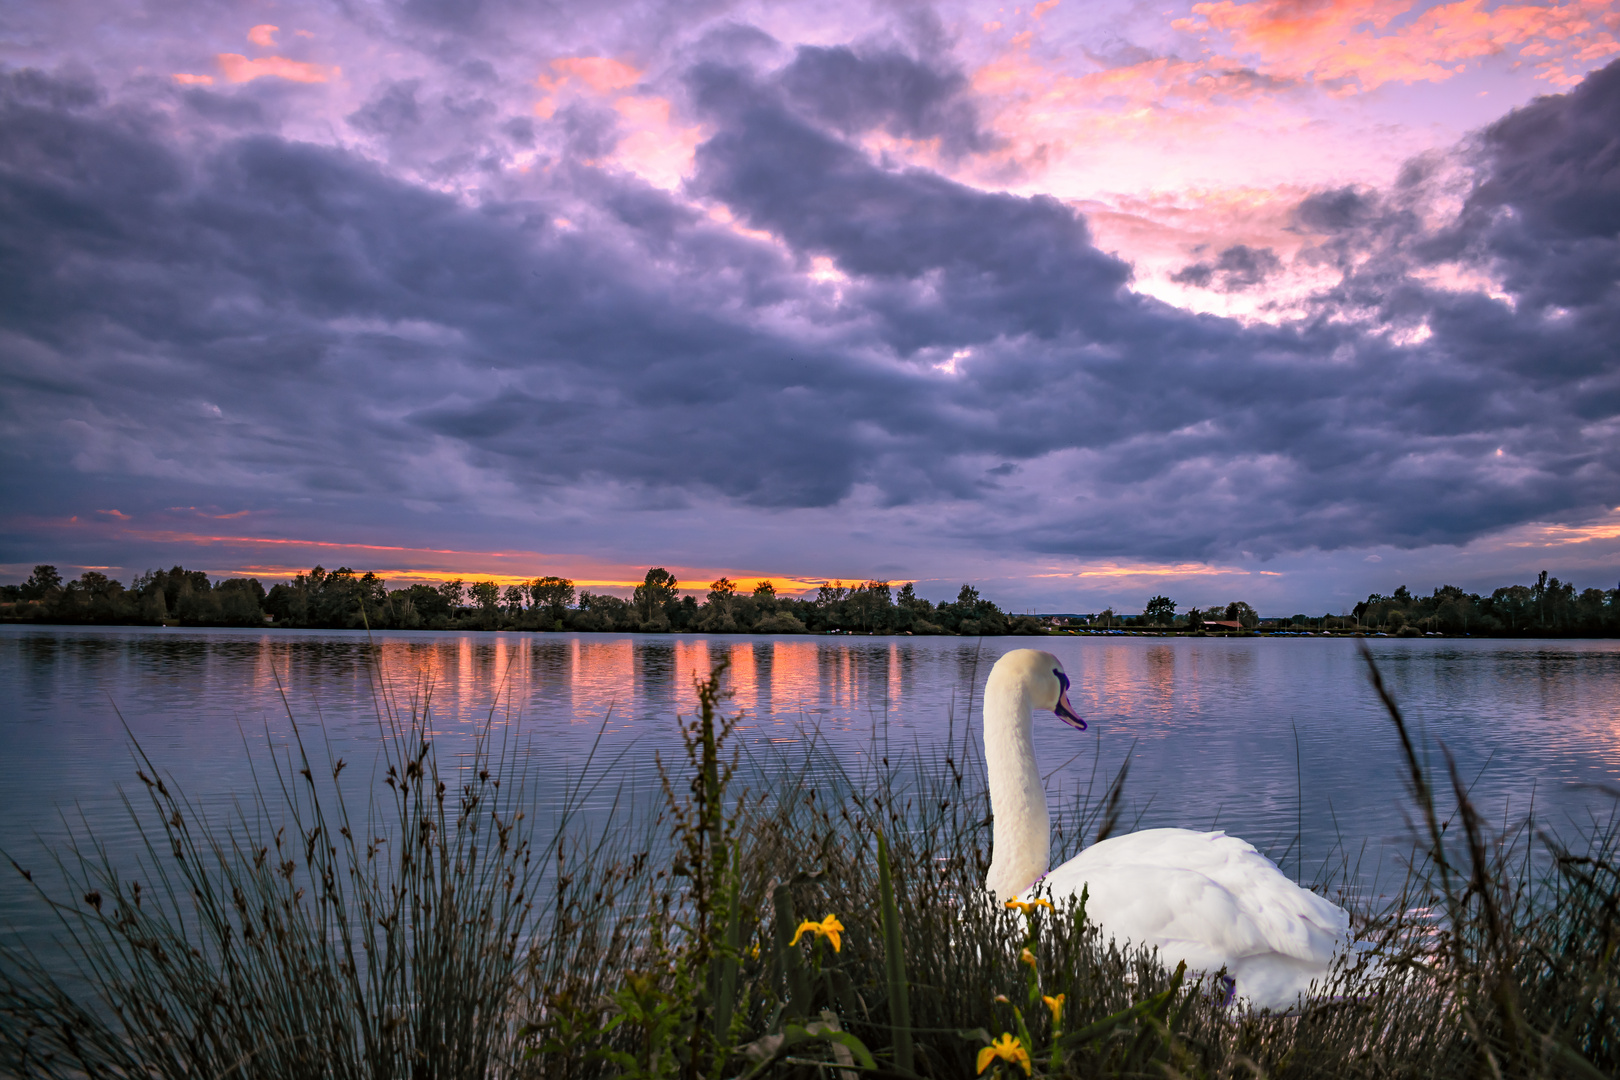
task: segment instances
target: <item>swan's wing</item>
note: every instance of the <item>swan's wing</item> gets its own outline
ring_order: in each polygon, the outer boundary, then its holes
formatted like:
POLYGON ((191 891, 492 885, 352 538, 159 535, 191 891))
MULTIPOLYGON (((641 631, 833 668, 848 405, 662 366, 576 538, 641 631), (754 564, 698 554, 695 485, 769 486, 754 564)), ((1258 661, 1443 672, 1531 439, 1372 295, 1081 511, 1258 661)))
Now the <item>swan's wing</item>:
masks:
POLYGON ((1331 961, 1336 944, 1348 935, 1348 914, 1327 900, 1297 886, 1248 843, 1220 832, 1202 833, 1178 829, 1154 829, 1113 838, 1093 846, 1049 874, 1044 882, 1056 896, 1078 894, 1083 886, 1089 887, 1088 914, 1113 937, 1159 946, 1171 959, 1186 959, 1191 967, 1207 970, 1232 965, 1246 957, 1275 953, 1324 966, 1331 961))

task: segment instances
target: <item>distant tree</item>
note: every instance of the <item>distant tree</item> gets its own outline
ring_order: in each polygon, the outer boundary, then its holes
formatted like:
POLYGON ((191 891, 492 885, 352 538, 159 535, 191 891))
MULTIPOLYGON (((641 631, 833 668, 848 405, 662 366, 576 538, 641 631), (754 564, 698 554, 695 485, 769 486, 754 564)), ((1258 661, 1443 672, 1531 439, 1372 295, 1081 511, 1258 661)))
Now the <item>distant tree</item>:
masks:
POLYGON ((446 581, 437 586, 437 590, 453 616, 456 610, 464 604, 464 581, 460 578, 446 581))
POLYGON ((980 600, 979 591, 971 585, 964 583, 960 589, 956 604, 968 607, 976 606, 980 600))
POLYGON ((752 593, 753 598, 760 601, 775 600, 777 596, 777 592, 771 580, 765 580, 757 584, 752 593))
POLYGON ((1203 631, 1205 622, 1203 614, 1197 607, 1192 607, 1187 614, 1186 623, 1188 630, 1196 632, 1197 631, 1203 631))
POLYGON ((255 578, 221 580, 214 588, 212 596, 214 603, 213 617, 220 625, 245 626, 260 625, 264 622, 266 593, 261 582, 255 578))
POLYGON ((486 621, 492 622, 497 610, 500 597, 500 587, 493 581, 487 580, 475 583, 469 587, 469 592, 474 603, 485 617, 486 621))
POLYGON ((580 629, 608 631, 619 629, 633 629, 640 623, 636 607, 622 599, 608 594, 593 594, 587 590, 580 592, 578 599, 578 611, 570 623, 580 629))
POLYGON ((675 601, 678 595, 678 582, 674 575, 662 567, 653 567, 647 572, 642 585, 637 586, 634 592, 632 602, 643 622, 654 622, 662 612, 664 605, 675 601))
POLYGON ((563 620, 566 609, 575 605, 575 586, 572 580, 554 576, 546 576, 531 581, 528 586, 531 599, 535 607, 544 609, 549 617, 555 620, 563 620))
POLYGON ((887 625, 893 606, 890 582, 873 580, 851 589, 848 605, 858 627, 865 630, 879 629, 887 625))
POLYGON ((23 584, 21 592, 24 600, 43 600, 61 590, 63 580, 55 565, 42 564, 35 566, 31 575, 23 584))
POLYGON ((839 579, 819 587, 815 603, 820 608, 830 610, 843 601, 847 595, 848 590, 839 579))
POLYGON ((1173 623, 1177 605, 1173 600, 1161 595, 1155 595, 1148 602, 1144 609, 1143 616, 1150 624, 1157 625, 1173 623))
POLYGON ((1244 629, 1251 629, 1259 625, 1259 617, 1253 608, 1247 603, 1243 601, 1233 601, 1227 605, 1224 613, 1226 621, 1237 621, 1244 629))
POLYGON ((523 612, 529 597, 528 583, 506 585, 502 591, 502 598, 504 606, 509 617, 515 618, 523 612))
POLYGON ((727 616, 732 615, 732 605, 737 592, 737 584, 724 576, 710 583, 707 602, 717 613, 727 616))
POLYGON ((391 594, 401 618, 400 626, 420 625, 443 625, 451 617, 452 609, 440 589, 425 583, 417 583, 391 594))

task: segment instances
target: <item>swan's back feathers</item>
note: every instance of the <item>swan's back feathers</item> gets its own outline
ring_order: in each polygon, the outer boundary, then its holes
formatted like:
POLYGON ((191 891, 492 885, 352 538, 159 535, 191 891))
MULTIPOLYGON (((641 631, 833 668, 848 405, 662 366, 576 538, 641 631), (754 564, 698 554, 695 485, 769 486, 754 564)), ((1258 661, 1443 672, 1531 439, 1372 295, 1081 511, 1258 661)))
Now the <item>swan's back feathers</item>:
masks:
POLYGON ((1103 840, 1050 873, 1040 885, 1056 896, 1078 895, 1084 885, 1089 888, 1088 915, 1110 938, 1158 948, 1169 965, 1185 959, 1191 969, 1212 972, 1224 967, 1238 980, 1238 992, 1260 1005, 1287 1007, 1308 985, 1312 974, 1320 976, 1348 935, 1348 915, 1329 901, 1294 884, 1249 843, 1221 832, 1204 833, 1165 827, 1103 840))

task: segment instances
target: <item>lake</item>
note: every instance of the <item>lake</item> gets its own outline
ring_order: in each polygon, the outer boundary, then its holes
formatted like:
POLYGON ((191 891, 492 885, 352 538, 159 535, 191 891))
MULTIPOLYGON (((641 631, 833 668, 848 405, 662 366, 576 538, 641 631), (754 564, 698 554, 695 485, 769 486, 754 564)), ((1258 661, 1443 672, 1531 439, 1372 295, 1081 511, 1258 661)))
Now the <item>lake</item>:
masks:
MULTIPOLYGON (((750 753, 794 752, 813 728, 833 755, 848 762, 932 751, 977 729, 979 693, 990 665, 1006 650, 1037 645, 1058 655, 1073 678, 1071 701, 1092 726, 1082 735, 1049 717, 1037 717, 1036 744, 1055 809, 1093 783, 1098 794, 1128 755, 1127 823, 1225 828, 1250 840, 1304 880, 1349 857, 1357 891, 1383 892, 1409 843, 1408 806, 1393 727, 1371 692, 1353 639, 767 637, 430 632, 364 633, 151 628, 42 628, 0 625, 0 845, 27 867, 48 863, 40 843, 59 848, 69 822, 86 822, 115 848, 133 839, 118 791, 138 791, 130 737, 195 800, 217 813, 253 787, 250 759, 263 768, 266 741, 285 748, 292 736, 289 708, 308 738, 356 766, 343 777, 363 792, 378 756, 377 672, 391 701, 429 695, 442 762, 467 753, 484 727, 516 749, 542 811, 557 806, 598 742, 591 812, 603 814, 614 798, 652 801, 658 785, 652 755, 679 750, 674 717, 695 710, 694 677, 729 656, 732 699, 750 753)), ((1370 644, 1388 682, 1426 746, 1449 746, 1477 801, 1498 824, 1529 813, 1565 835, 1611 813, 1620 772, 1620 642, 1588 640, 1373 639, 1370 644)), ((0 883, 0 932, 33 937, 48 925, 8 867, 0 883)))

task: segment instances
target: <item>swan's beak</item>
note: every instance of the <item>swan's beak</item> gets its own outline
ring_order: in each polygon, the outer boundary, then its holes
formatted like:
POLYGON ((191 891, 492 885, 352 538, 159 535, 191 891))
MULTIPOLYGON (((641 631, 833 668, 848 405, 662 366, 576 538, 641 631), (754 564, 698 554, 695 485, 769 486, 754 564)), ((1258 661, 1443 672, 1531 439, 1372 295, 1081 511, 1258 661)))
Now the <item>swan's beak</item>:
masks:
POLYGON ((1070 726, 1080 731, 1087 730, 1087 722, 1074 711, 1067 698, 1067 687, 1065 687, 1060 695, 1054 711, 1056 716, 1070 726))

